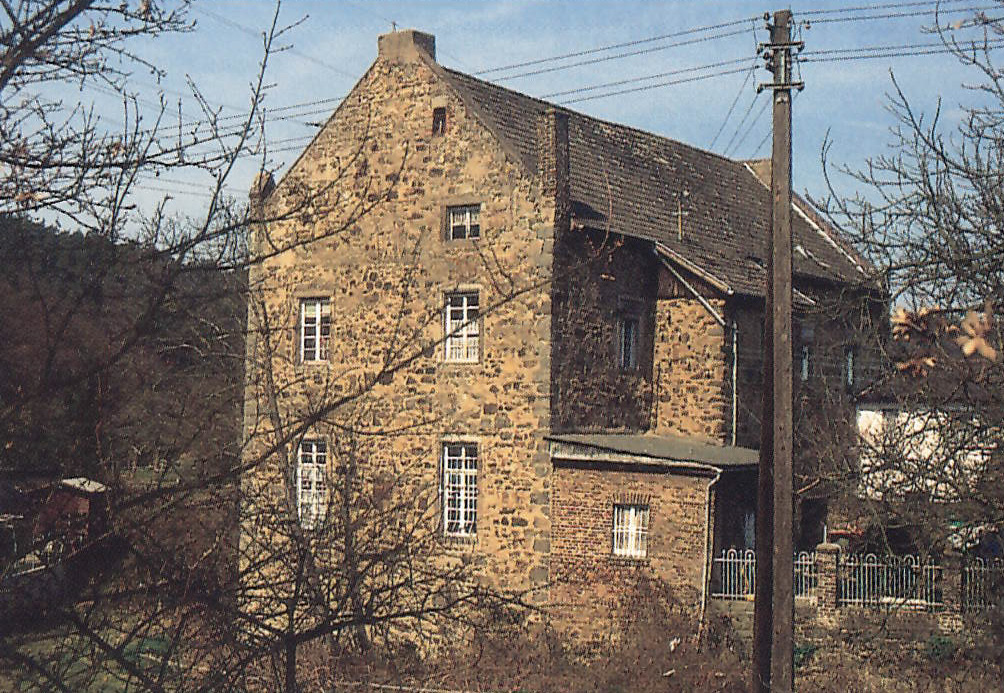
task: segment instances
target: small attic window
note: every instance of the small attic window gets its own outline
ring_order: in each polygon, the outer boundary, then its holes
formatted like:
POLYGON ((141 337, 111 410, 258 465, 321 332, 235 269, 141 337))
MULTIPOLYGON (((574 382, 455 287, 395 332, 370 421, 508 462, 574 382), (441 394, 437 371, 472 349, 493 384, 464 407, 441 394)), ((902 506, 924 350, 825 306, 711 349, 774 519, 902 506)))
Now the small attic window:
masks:
POLYGON ((445 134, 446 122, 446 107, 436 107, 433 109, 432 130, 432 136, 445 134))

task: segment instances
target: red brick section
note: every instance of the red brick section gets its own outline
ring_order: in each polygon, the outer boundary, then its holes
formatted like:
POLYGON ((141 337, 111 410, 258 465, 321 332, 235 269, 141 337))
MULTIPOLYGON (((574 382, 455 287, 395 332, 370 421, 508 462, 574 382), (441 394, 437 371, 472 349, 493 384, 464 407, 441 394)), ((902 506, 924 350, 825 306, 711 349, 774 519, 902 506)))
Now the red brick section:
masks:
POLYGON ((574 468, 558 462, 555 468, 552 488, 551 595, 557 620, 574 636, 587 639, 602 632, 625 589, 641 575, 664 579, 683 603, 696 605, 700 597, 706 536, 705 519, 708 478, 653 471, 619 470, 615 468, 574 468), (613 505, 620 502, 647 502, 650 509, 648 555, 643 559, 618 558, 612 554, 613 505))

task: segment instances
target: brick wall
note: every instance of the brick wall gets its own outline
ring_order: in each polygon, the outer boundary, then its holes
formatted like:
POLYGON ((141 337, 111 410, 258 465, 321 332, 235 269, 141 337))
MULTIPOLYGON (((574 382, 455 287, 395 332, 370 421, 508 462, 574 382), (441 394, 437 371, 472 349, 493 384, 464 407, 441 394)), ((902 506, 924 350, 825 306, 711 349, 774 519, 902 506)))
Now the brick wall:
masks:
POLYGON ((552 601, 557 619, 571 634, 584 639, 594 637, 608 627, 610 613, 627 590, 641 574, 665 580, 682 603, 695 604, 699 601, 705 558, 707 495, 708 478, 632 468, 594 467, 558 461, 555 466, 552 501, 552 601), (650 513, 648 556, 642 560, 619 557, 612 555, 613 505, 619 502, 649 503, 650 513))

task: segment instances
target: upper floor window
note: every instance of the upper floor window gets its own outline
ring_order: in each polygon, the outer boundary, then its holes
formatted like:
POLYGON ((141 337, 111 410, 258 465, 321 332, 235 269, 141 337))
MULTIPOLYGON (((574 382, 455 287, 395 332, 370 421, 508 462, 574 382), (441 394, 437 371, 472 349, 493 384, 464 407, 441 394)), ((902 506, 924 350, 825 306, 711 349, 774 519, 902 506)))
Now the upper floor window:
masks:
POLYGON ((320 525, 325 516, 328 502, 328 492, 326 476, 327 454, 327 443, 322 440, 304 440, 299 444, 296 472, 296 491, 298 520, 305 529, 313 529, 320 525))
POLYGON ((446 107, 436 107, 433 109, 432 132, 433 135, 442 135, 445 133, 446 125, 446 107))
POLYGON ((649 516, 649 506, 637 504, 615 504, 613 519, 613 555, 636 558, 642 558, 647 555, 649 516))
POLYGON ((620 368, 624 370, 635 370, 639 367, 640 329, 640 306, 634 301, 622 300, 620 308, 620 313, 618 319, 618 363, 620 368))
POLYGON ((445 336, 445 358, 446 362, 477 363, 480 355, 480 334, 479 295, 477 291, 461 292, 446 294, 444 320, 445 336))
POLYGON ((480 226, 479 222, 480 204, 451 206, 447 210, 448 238, 452 240, 473 239, 480 237, 480 226))
POLYGON ((843 368, 845 385, 849 388, 854 386, 855 382, 855 369, 856 351, 853 346, 846 346, 844 352, 844 364, 843 368))
POLYGON ((478 448, 476 443, 445 443, 443 447, 442 470, 442 495, 443 531, 446 536, 467 538, 476 536, 477 526, 477 506, 478 486, 477 482, 478 448))
POLYGON ((299 346, 300 362, 318 362, 327 360, 330 341, 331 320, 330 303, 326 298, 304 299, 300 303, 299 346))

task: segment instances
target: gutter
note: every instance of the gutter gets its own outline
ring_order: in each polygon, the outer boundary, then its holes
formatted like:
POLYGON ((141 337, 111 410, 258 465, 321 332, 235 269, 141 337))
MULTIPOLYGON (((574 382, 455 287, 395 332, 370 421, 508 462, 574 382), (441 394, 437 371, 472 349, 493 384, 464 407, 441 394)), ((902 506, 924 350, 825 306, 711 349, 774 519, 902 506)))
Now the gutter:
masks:
MULTIPOLYGON (((725 319, 677 270, 668 259, 672 259, 685 265, 688 269, 718 288, 722 289, 728 295, 734 295, 732 289, 722 282, 700 271, 690 263, 685 263, 675 252, 657 242, 654 247, 656 254, 661 256, 663 264, 678 281, 696 298, 721 327, 728 328, 725 319)), ((731 324, 732 340, 731 389, 731 443, 734 447, 737 442, 737 419, 738 397, 737 387, 738 377, 738 326, 734 319, 731 324)))
POLYGON ((729 296, 733 295, 735 292, 727 283, 704 270, 688 260, 662 243, 656 242, 654 248, 656 253, 677 262, 689 271, 706 281, 717 289, 729 296))

